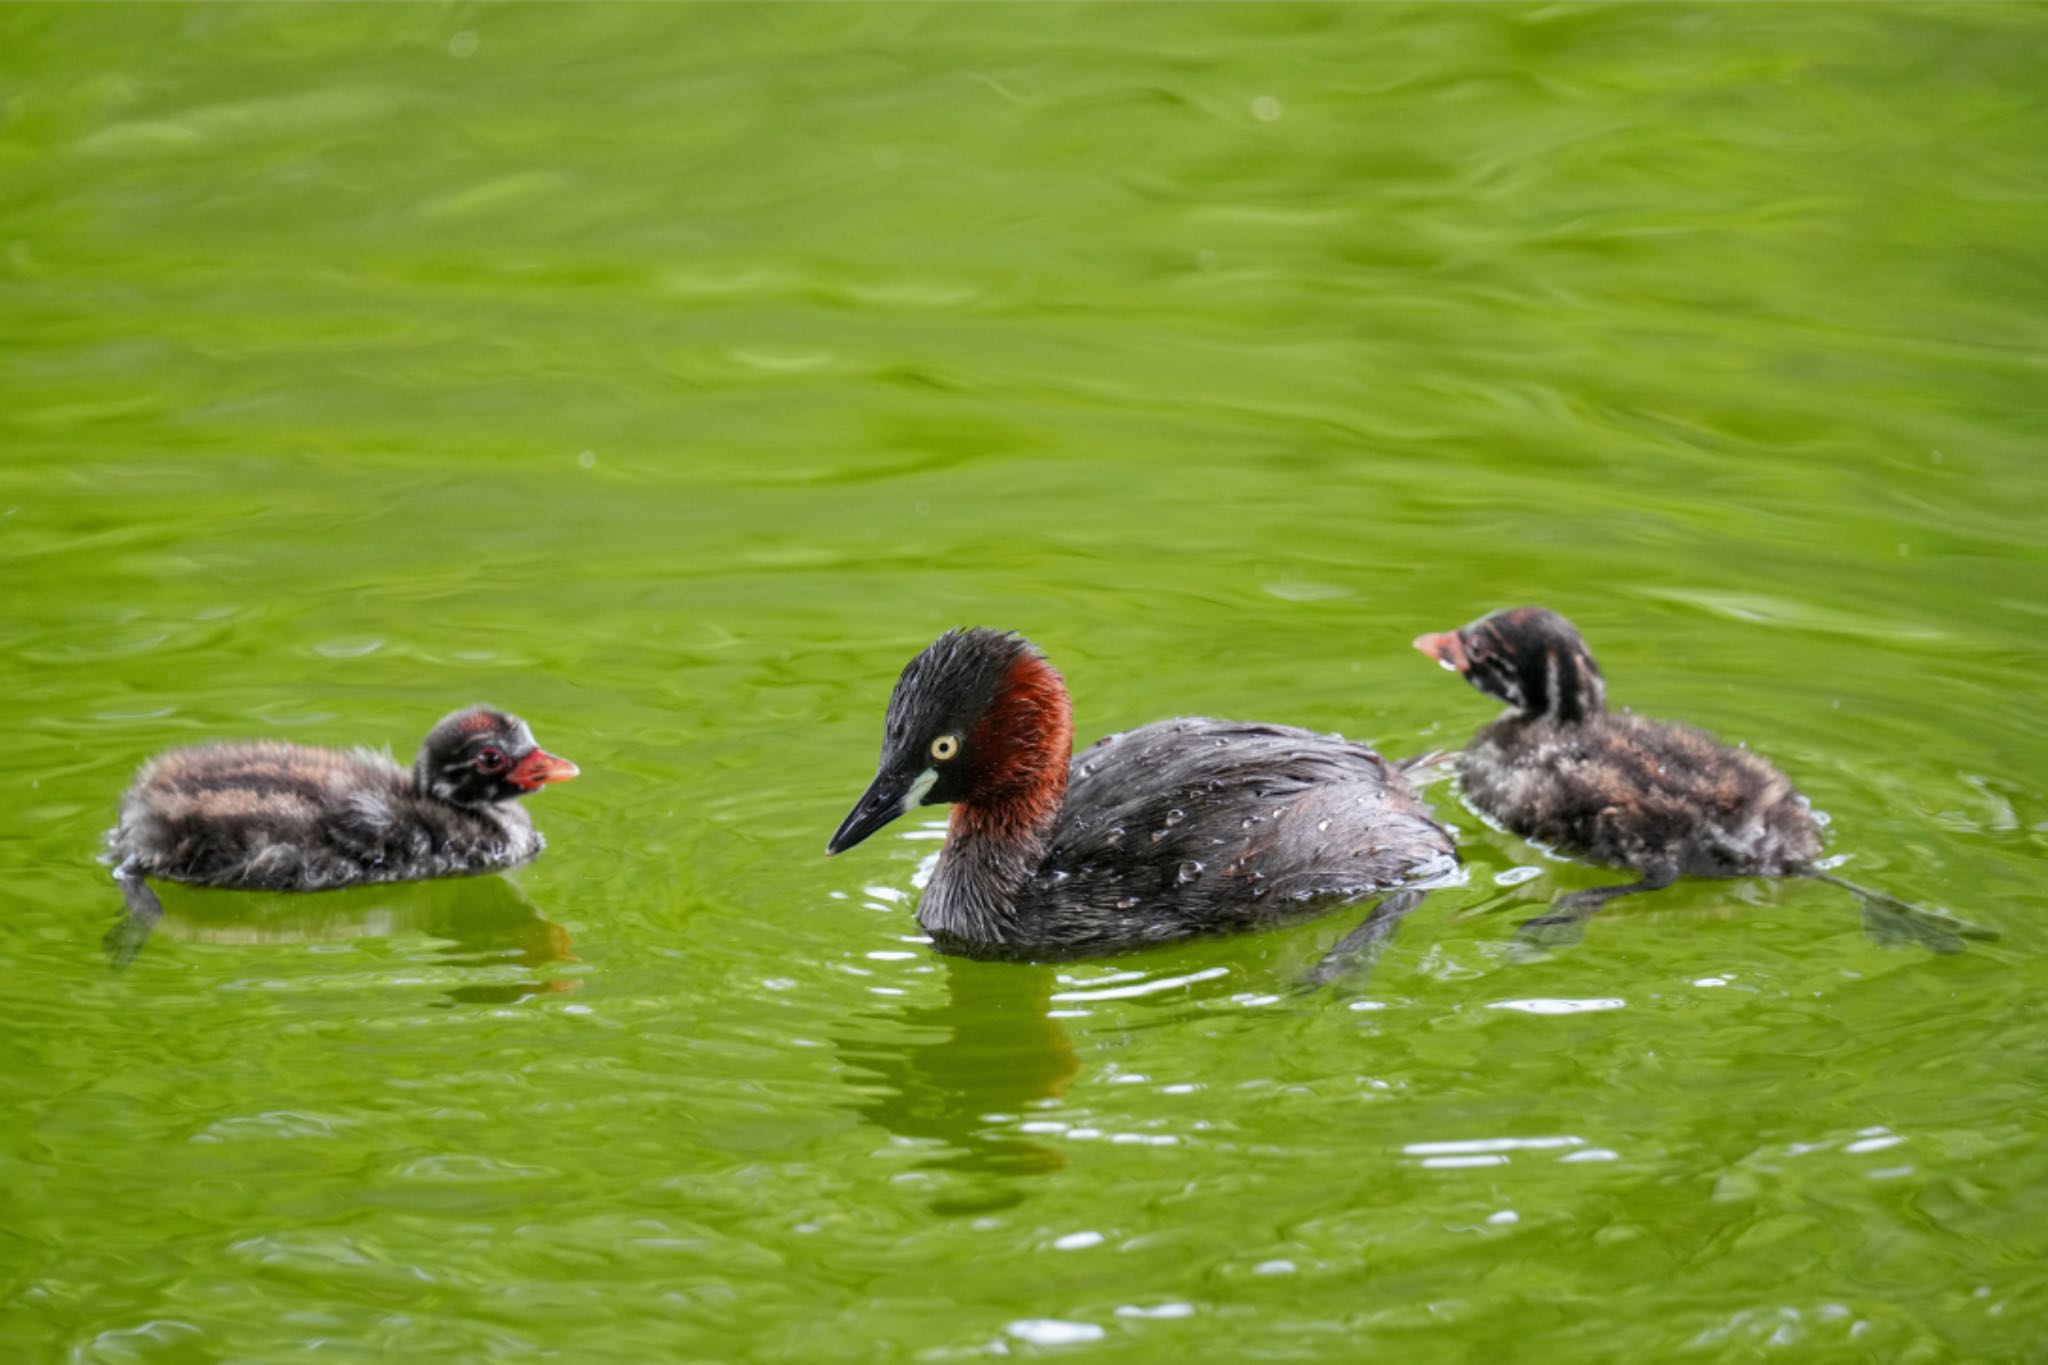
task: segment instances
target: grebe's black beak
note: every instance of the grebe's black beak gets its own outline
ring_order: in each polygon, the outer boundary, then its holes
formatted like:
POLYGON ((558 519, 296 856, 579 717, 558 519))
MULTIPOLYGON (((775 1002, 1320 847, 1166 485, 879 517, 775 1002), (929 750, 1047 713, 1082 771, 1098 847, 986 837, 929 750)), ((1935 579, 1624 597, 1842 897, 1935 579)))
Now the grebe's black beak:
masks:
POLYGON ((835 855, 857 845, 920 803, 936 776, 929 768, 921 773, 905 773, 884 767, 876 776, 865 793, 849 813, 827 845, 827 856, 835 855))

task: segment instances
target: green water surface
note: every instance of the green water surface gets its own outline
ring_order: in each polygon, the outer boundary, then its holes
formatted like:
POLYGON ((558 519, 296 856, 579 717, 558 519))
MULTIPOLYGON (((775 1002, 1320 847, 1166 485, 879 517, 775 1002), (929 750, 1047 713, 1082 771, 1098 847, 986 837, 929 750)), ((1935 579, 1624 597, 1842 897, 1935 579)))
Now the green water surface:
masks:
POLYGON ((942 1361, 998 1355, 1099 1360, 2024 1360, 2048 1353, 2048 1049, 2042 883, 2048 773, 2048 9, 2038 5, 202 6, 0 7, 0 712, 6 735, 0 948, 0 1357, 10 1361, 942 1361), (1491 709, 1406 642, 1517 601, 1547 601, 1586 628, 1619 702, 1700 723, 1772 755, 1825 812, 1847 873, 1996 927, 2004 938, 1946 958, 1874 945, 1842 892, 1809 883, 1693 883, 1613 906, 1575 951, 1520 961, 1513 929, 1559 891, 1610 881, 1485 827, 1436 786, 1468 871, 1408 920, 1367 986, 1287 993, 1356 911, 1273 933, 1055 969, 936 958, 911 918, 938 811, 828 863, 822 844, 869 777, 895 671, 946 625, 1025 630, 1067 674, 1081 738, 1183 712, 1338 728, 1397 754, 1460 743, 1491 709), (168 892, 165 928, 123 974, 98 954, 119 899, 93 854, 134 766, 162 746, 235 735, 412 748, 438 714, 482 698, 517 710, 585 775, 532 801, 551 850, 515 877, 297 899, 168 892))

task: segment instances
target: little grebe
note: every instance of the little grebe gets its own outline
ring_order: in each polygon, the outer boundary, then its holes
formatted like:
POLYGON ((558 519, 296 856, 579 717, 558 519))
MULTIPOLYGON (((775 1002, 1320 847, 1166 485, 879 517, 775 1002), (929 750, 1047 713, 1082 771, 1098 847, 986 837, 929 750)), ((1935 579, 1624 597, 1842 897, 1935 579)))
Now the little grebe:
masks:
MULTIPOLYGON (((1337 900, 1354 900, 1449 870, 1456 864, 1451 835, 1428 815, 1399 769, 1365 745, 1290 727, 1193 718, 1163 721, 1107 738, 1074 756, 1070 703, 1063 680, 1033 645, 1018 635, 973 628, 948 632, 908 663, 890 698, 879 772, 827 846, 828 855, 845 851, 919 805, 952 803, 949 832, 918 910, 918 921, 942 951, 982 957, 1080 957, 1276 923, 1337 900)), ((1381 903, 1373 938, 1424 894, 1412 886, 1381 903)))
POLYGON ((209 887, 297 892, 504 870, 533 859, 545 845, 517 798, 577 775, 577 765, 540 750, 526 724, 515 716, 480 706, 452 713, 429 731, 410 772, 379 752, 306 747, 278 741, 229 742, 168 751, 147 761, 122 799, 118 825, 107 835, 108 855, 130 905, 128 934, 145 936, 162 909, 142 878, 151 877, 209 887))
POLYGON ((1582 934, 1584 921, 1614 897, 1665 888, 1681 877, 1803 876, 1831 882, 1859 896, 1874 935, 1889 941, 1907 937, 1944 950, 1956 949, 1955 935, 1988 936, 1987 930, 1926 911, 1834 876, 1814 865, 1822 850, 1821 828, 1806 801, 1778 769, 1756 753, 1723 744, 1702 730, 1606 709, 1603 677, 1575 626, 1552 610, 1531 606, 1498 611, 1451 632, 1419 636, 1414 647, 1512 709, 1481 730, 1456 761, 1463 792, 1474 809, 1521 836, 1566 854, 1633 870, 1639 881, 1572 893, 1553 903, 1552 914, 1527 922, 1529 939, 1570 942, 1582 934))

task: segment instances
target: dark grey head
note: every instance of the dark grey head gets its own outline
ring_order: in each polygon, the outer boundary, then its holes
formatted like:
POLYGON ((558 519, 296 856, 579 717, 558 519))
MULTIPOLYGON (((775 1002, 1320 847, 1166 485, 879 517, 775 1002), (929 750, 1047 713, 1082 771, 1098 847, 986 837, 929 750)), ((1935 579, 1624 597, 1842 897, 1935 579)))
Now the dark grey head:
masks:
POLYGON ((452 713, 437 724, 423 742, 414 766, 414 788, 419 794, 465 807, 484 807, 518 799, 547 784, 571 779, 580 772, 575 764, 540 750, 525 722, 514 716, 481 705, 452 713))
POLYGON ((1458 673, 1480 691, 1503 702, 1524 715, 1573 722, 1599 714, 1604 708, 1604 680, 1581 635, 1568 620, 1545 607, 1531 606, 1498 611, 1451 632, 1419 636, 1414 647, 1458 673))
POLYGON ((845 851, 916 806, 967 802, 1032 818, 1048 805, 1055 812, 1064 793, 1072 740, 1071 712, 1063 680, 1029 641, 1013 633, 975 627, 948 631, 909 662, 896 684, 887 709, 881 757, 874 780, 827 845, 828 855, 845 851))

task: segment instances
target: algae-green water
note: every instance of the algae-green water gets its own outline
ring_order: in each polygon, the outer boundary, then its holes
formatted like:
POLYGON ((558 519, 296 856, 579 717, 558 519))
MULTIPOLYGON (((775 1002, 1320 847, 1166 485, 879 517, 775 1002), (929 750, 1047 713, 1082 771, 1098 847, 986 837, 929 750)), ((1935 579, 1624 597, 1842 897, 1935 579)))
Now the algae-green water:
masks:
POLYGON ((2018 1360, 2048 1350, 2048 1037, 2042 1029, 2048 586, 2048 14, 2041 6, 200 6, 0 7, 0 712, 3 716, 0 1355, 11 1361, 571 1360, 2018 1360), (1613 904, 1575 949, 1529 959, 1513 932, 1558 893, 1617 875, 1555 861, 1430 792, 1460 834, 1467 876, 1411 915, 1369 979, 1305 995, 1290 987, 1358 911, 1256 936, 1055 968, 942 960, 917 937, 914 886, 940 811, 827 862, 822 845, 869 777, 895 672, 947 625, 1022 629, 1067 675, 1081 738, 1180 713, 1335 728, 1399 754, 1457 745, 1492 708, 1407 647, 1412 636, 1535 600, 1585 628, 1618 701, 1769 753, 1828 816, 1841 871, 2002 933, 1946 957, 1872 943, 1843 893, 1814 883, 1696 882, 1613 904), (120 900, 94 853, 134 766, 163 746, 238 735, 411 749, 440 713, 481 699, 517 710, 585 775, 532 800, 550 850, 514 877, 296 899, 167 891, 163 929, 117 974, 98 948, 120 900))

